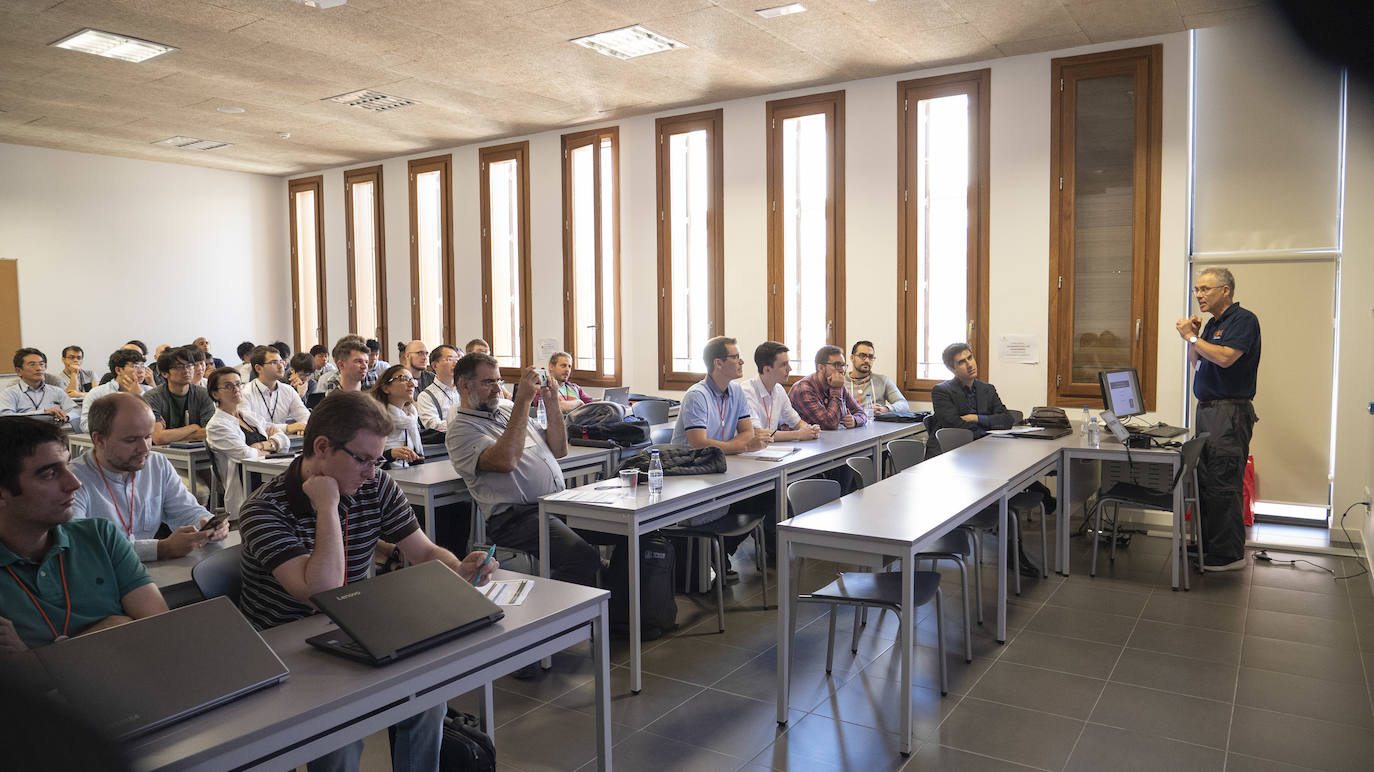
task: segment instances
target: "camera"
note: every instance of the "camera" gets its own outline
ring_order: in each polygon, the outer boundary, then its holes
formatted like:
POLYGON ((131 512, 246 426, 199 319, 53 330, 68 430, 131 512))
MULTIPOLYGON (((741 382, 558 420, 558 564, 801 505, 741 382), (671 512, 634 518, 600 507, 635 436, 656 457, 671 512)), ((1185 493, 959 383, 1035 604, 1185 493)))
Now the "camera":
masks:
POLYGON ((534 372, 538 374, 540 378, 540 387, 548 386, 550 382, 548 373, 546 368, 535 368, 534 372))

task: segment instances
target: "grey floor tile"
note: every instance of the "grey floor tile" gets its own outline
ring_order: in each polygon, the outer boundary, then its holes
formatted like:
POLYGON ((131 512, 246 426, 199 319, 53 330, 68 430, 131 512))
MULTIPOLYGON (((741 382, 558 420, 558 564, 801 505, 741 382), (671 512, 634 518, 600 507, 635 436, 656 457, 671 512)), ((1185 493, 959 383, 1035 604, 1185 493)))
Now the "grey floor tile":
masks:
POLYGON ((1360 656, 1353 651, 1255 636, 1245 636, 1242 646, 1241 667, 1275 671, 1310 677, 1342 682, 1364 682, 1366 675, 1360 656))
POLYGON ((1272 671, 1240 668, 1235 704, 1361 727, 1374 730, 1374 716, 1372 712, 1368 687, 1363 680, 1355 683, 1339 683, 1272 671))
MULTIPOLYGON (((614 725, 634 730, 641 729, 702 691, 704 687, 648 673, 642 674, 642 691, 637 695, 630 693, 630 673, 628 669, 618 667, 611 670, 611 719, 614 725)), ((563 708, 594 715, 595 707, 595 683, 586 683, 556 698, 553 703, 563 708)), ((501 695, 497 695, 498 714, 501 704, 501 695)))
POLYGON ((1355 624, 1352 620, 1338 621, 1309 616, 1257 609, 1252 608, 1247 616, 1245 634, 1350 650, 1358 650, 1355 624))
POLYGON ((1254 610, 1271 611, 1343 621, 1354 621, 1349 597, 1330 593, 1308 592, 1278 587, 1252 586, 1250 608, 1254 610))
POLYGON ((1221 772, 1225 767, 1226 755, 1223 750, 1198 746, 1126 730, 1092 724, 1088 724, 1080 738, 1066 767, 1067 772, 1094 772, 1108 767, 1115 772, 1155 772, 1166 769, 1176 772, 1221 772))
POLYGON ((1247 609, 1243 606, 1235 606, 1210 602, 1193 597, 1192 593, 1179 593, 1164 591, 1157 591, 1151 595, 1141 614, 1143 619, 1237 633, 1243 632, 1247 609))
POLYGON ((1023 772, 1030 767, 932 743, 924 743, 904 768, 904 772, 1023 772))
POLYGON ((880 772, 901 770, 908 760, 901 752, 899 735, 829 717, 812 714, 806 716, 751 760, 752 764, 763 765, 779 770, 810 770, 819 767, 880 772))
POLYGON ((1356 622, 1356 628, 1357 646, 1361 651, 1368 652, 1374 652, 1374 622, 1356 622))
POLYGON ((1025 630, 1110 644, 1124 645, 1136 623, 1136 618, 1046 605, 1026 625, 1025 630))
MULTIPOLYGON (((975 657, 971 663, 965 661, 962 646, 947 645, 945 654, 949 694, 966 694, 969 690, 997 659, 990 657, 975 657)), ((916 646, 912 669, 912 684, 925 688, 939 690, 938 651, 932 646, 916 646)), ((895 681, 900 681, 900 658, 898 648, 892 647, 864 669, 864 673, 895 681)))
POLYGON ((1374 731, 1280 713, 1238 706, 1232 721, 1230 751, 1254 757, 1337 772, 1367 772, 1374 757, 1374 731))
POLYGON ((1144 650, 1126 648, 1110 679, 1114 682, 1136 685, 1208 699, 1230 702, 1234 695, 1237 667, 1144 650))
MULTIPOLYGON (((739 758, 750 759, 777 739, 787 728, 776 723, 776 703, 754 700, 707 689, 648 726, 644 731, 739 758)), ((793 710, 789 716, 789 725, 798 722, 806 713, 793 710)))
POLYGON ((1350 605, 1357 622, 1374 622, 1374 598, 1368 597, 1353 596, 1348 596, 1350 605))
POLYGON ((553 772, 574 769, 595 758, 595 721, 592 715, 566 709, 547 703, 499 728, 495 739, 498 756, 507 763, 525 772, 553 772), (558 742, 550 742, 550 738, 558 738, 558 742))
MULTIPOLYGON (((773 648, 758 655, 724 676, 711 686, 717 690, 762 701, 776 701, 778 685, 777 650, 773 648)), ((825 673, 822 661, 818 663, 808 662, 794 662, 791 671, 789 689, 789 701, 792 707, 801 710, 808 710, 854 676, 854 671, 837 670, 829 674, 825 673)))
POLYGON ((1140 620, 1127 643, 1128 647, 1229 664, 1239 663, 1242 639, 1240 634, 1173 624, 1149 620, 1140 620))
POLYGON ((1232 752, 1227 754, 1227 772, 1301 772, 1314 769, 1309 767, 1293 765, 1268 759, 1262 759, 1232 752))
POLYGON ((992 666, 969 693, 972 697, 1042 712, 1080 719, 1087 719, 1105 684, 1102 680, 999 661, 992 666))
POLYGON ((1227 742, 1232 710, 1231 703, 1208 700, 1118 683, 1109 683, 1089 718, 1090 723, 1102 724, 1134 731, 1147 735, 1201 745, 1224 750, 1227 742))
POLYGON ((1007 645, 1000 660, 1096 678, 1107 678, 1111 673, 1122 651, 1122 646, 1070 638, 1025 630, 1007 645))
MULTIPOLYGON (((834 672, 855 673, 872 662, 875 658, 893 647, 895 641, 880 636, 860 634, 858 653, 852 653, 850 649, 851 638, 837 631, 832 668, 834 672)), ((816 667, 824 669, 826 654, 828 626, 822 619, 798 631, 794 639, 792 653, 794 664, 804 667, 816 667)))
POLYGON ((1047 605, 1086 610, 1134 617, 1139 615, 1149 596, 1139 592, 1128 592, 1094 587, 1079 583, 1066 583, 1046 601, 1047 605))
MULTIPOLYGON (((616 743, 612 750, 612 765, 614 769, 631 770, 657 770, 663 772, 715 772, 738 769, 746 761, 702 748, 644 732, 636 732, 627 738, 616 743)), ((588 772, 596 770, 597 764, 594 758, 578 769, 588 772)))
MULTIPOLYGON (((498 728, 512 720, 538 707, 544 703, 536 699, 513 693, 497 688, 494 692, 495 723, 498 728)), ((480 708, 480 689, 450 700, 449 706, 478 716, 480 708)))
MULTIPOLYGON (((767 610, 740 610, 727 613, 724 632, 719 632, 716 618, 714 614, 689 628, 675 632, 674 639, 703 640, 718 644, 747 649, 755 653, 763 651, 777 643, 779 635, 776 608, 767 610)), ((797 605, 798 629, 806 627, 823 614, 823 607, 816 604, 802 603, 797 605)))
MULTIPOLYGON (((901 696, 900 682, 881 678, 864 672, 849 681, 831 695, 813 707, 812 712, 825 717, 839 717, 846 721, 890 733, 901 732, 900 712, 901 696)), ((934 737, 940 724, 961 701, 956 694, 942 697, 937 689, 928 689, 912 685, 912 718, 913 732, 920 738, 934 737)))
POLYGON ((1084 725, 1081 721, 984 701, 969 697, 961 702, 939 728, 935 736, 928 738, 940 744, 996 758, 1048 769, 1061 769, 1066 762, 1077 738, 1084 725), (988 727, 997 727, 996 731, 990 731, 988 727))
POLYGON ((1212 603, 1243 606, 1248 605, 1250 593, 1252 588, 1246 572, 1238 572, 1199 574, 1193 571, 1190 575, 1190 590, 1180 593, 1187 598, 1201 600, 1212 603))
POLYGON ((724 645, 705 639, 675 638, 643 655, 643 670, 647 673, 652 673, 703 686, 709 686, 727 673, 745 663, 756 654, 751 650, 724 645))
POLYGON ((594 677, 594 667, 586 646, 582 645, 554 654, 551 669, 542 671, 532 679, 523 680, 508 676, 499 679, 494 683, 499 689, 543 701, 548 701, 581 685, 592 681, 594 677))
MULTIPOLYGON (((1266 566, 1262 563, 1256 563, 1252 575, 1252 585, 1330 594, 1347 595, 1346 589, 1342 583, 1334 579, 1333 575, 1311 566, 1301 564, 1297 566, 1281 565, 1266 566)), ((1304 560, 1312 560, 1311 556, 1300 556, 1304 560)), ((1270 553, 1274 558, 1279 556, 1275 553, 1270 553)), ((1285 555, 1282 559, 1292 559, 1285 555)))

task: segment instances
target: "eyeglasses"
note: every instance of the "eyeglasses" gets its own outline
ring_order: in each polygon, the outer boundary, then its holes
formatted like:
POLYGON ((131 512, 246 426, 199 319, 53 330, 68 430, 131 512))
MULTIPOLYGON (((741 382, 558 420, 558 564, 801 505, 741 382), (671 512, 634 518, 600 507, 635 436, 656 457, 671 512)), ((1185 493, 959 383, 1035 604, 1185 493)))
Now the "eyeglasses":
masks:
POLYGON ((192 370, 196 367, 195 363, 189 362, 185 363, 172 365, 169 369, 171 371, 187 371, 192 370))
POLYGON ((490 389, 493 386, 504 388, 505 382, 500 379, 482 379, 478 381, 479 386, 490 389))
POLYGON ((1205 294, 1211 291, 1219 288, 1220 287, 1195 286, 1193 289, 1194 293, 1198 295, 1205 294))
POLYGON ((238 391, 241 385, 237 382, 226 382, 219 385, 217 389, 221 391, 238 391))
POLYGON ((375 468, 381 468, 385 462, 384 458, 371 459, 358 455, 347 448, 345 444, 339 444, 337 448, 345 453, 361 466, 372 466, 375 468))
POLYGON ((845 368, 846 363, 842 361, 833 361, 825 363, 826 368, 827 367, 841 370, 845 368))
POLYGON ((399 381, 403 382, 412 383, 414 382, 414 378, 408 375, 404 376, 397 376, 387 381, 387 385, 388 384, 394 383, 399 381))
POLYGON ((875 354, 867 353, 858 353, 853 355, 857 359, 868 361, 876 361, 877 358, 875 354))

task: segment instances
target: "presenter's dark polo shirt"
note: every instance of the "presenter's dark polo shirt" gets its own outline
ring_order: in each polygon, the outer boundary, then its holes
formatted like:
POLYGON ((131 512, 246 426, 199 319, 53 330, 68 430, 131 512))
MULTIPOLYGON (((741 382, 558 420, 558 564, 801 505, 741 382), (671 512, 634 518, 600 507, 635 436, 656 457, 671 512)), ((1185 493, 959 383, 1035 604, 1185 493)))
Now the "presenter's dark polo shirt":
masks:
POLYGON ((1200 402, 1225 399, 1253 399, 1256 392, 1257 372, 1261 354, 1261 332, 1257 315, 1234 302, 1219 317, 1214 316, 1203 328, 1198 340, 1242 351, 1242 356, 1227 369, 1200 357, 1194 381, 1194 395, 1200 402))

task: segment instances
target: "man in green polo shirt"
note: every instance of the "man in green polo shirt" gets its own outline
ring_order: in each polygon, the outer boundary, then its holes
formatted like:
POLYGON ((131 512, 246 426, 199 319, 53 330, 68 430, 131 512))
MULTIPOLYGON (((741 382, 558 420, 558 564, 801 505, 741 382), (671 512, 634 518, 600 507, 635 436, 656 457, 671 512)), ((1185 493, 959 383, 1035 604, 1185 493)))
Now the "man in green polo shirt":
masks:
POLYGON ((120 624, 167 611, 167 605, 129 543, 108 519, 71 520, 75 492, 81 485, 68 468, 68 453, 56 425, 23 417, 0 417, 0 654, 12 654, 47 645, 56 640, 120 624))

